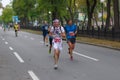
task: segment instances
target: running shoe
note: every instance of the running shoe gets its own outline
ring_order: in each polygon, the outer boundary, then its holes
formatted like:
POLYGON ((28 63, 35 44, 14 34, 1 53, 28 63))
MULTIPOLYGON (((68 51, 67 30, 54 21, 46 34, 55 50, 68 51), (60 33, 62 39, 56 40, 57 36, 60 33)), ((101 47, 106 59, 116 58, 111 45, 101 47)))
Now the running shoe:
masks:
POLYGON ((58 69, 58 65, 54 65, 54 69, 57 70, 58 69))
POLYGON ((51 54, 51 49, 49 49, 49 54, 51 54))
POLYGON ((70 56, 70 60, 73 61, 73 56, 70 56))

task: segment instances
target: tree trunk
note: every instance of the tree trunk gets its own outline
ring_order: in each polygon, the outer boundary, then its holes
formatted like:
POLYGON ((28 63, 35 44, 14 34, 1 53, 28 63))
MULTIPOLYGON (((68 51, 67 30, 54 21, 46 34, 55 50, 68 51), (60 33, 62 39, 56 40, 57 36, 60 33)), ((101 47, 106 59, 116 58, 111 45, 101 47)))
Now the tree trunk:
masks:
POLYGON ((111 5, 110 7, 111 1, 112 0, 107 0, 107 13, 106 26, 107 30, 109 26, 110 28, 110 18, 111 12, 110 14, 111 5))
MULTIPOLYGON (((94 0, 94 1, 93 5, 90 5, 90 0, 88 0, 86 1, 87 7, 88 18, 88 22, 87 27, 88 31, 89 31, 91 26, 92 26, 92 20, 91 22, 93 15, 93 13, 97 3, 97 0, 94 0)), ((89 33, 89 32, 88 32, 88 33, 89 33)))
POLYGON ((114 11, 114 29, 113 27, 114 31, 113 33, 114 35, 114 36, 120 40, 120 31, 119 18, 119 9, 118 0, 113 0, 113 4, 114 8, 113 7, 114 11))
POLYGON ((115 31, 120 32, 119 17, 119 9, 118 0, 113 0, 114 8, 114 25, 115 31))
POLYGON ((98 26, 98 24, 97 17, 94 13, 94 18, 97 28, 98 26))
MULTIPOLYGON (((59 18, 58 17, 58 11, 56 6, 54 6, 54 10, 52 12, 52 20, 59 18)), ((53 5, 57 3, 53 0, 51 0, 51 4, 53 5)))
POLYGON ((69 13, 70 13, 70 17, 73 21, 73 16, 74 18, 73 14, 72 7, 68 7, 69 13))

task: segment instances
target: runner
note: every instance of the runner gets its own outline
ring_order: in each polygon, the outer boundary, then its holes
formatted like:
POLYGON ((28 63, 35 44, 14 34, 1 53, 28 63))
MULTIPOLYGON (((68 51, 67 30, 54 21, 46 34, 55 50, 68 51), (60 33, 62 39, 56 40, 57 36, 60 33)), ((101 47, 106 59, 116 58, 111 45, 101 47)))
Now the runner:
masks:
POLYGON ((48 21, 44 21, 44 25, 42 26, 43 36, 43 40, 45 45, 48 46, 48 30, 49 26, 47 22, 48 21))
POLYGON ((68 46, 69 46, 68 51, 70 52, 68 52, 70 56, 70 59, 73 60, 73 51, 75 47, 76 38, 77 30, 77 26, 73 24, 72 20, 68 20, 67 25, 65 27, 66 34, 68 46))
POLYGON ((3 24, 3 29, 5 33, 7 27, 6 24, 3 24))
POLYGON ((19 27, 17 23, 14 25, 15 34, 16 38, 18 35, 18 29, 19 27))
POLYGON ((53 38, 50 34, 50 31, 52 26, 49 26, 49 30, 48 28, 49 34, 49 46, 50 44, 49 49, 49 54, 51 54, 52 44, 53 38))
POLYGON ((65 32, 63 27, 59 25, 61 24, 60 23, 58 19, 55 19, 53 22, 53 26, 50 31, 50 35, 53 37, 53 41, 51 42, 53 42, 54 54, 54 58, 55 62, 54 69, 57 69, 58 67, 57 63, 58 65, 58 63, 60 52, 62 49, 62 37, 65 37, 65 32))

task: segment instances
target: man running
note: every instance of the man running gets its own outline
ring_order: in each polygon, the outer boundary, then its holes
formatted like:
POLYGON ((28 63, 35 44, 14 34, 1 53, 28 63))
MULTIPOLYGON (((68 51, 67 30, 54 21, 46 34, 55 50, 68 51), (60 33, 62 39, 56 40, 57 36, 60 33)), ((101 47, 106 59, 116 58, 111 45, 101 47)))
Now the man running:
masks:
POLYGON ((43 40, 45 45, 48 46, 48 30, 49 26, 47 22, 48 21, 44 21, 44 25, 42 26, 43 36, 43 40))
POLYGON ((65 37, 65 31, 63 27, 61 26, 60 25, 60 21, 57 19, 56 18, 53 22, 53 27, 51 27, 50 34, 53 38, 53 42, 52 40, 53 44, 54 52, 54 60, 55 62, 54 69, 57 69, 58 67, 57 63, 58 65, 58 63, 60 52, 62 49, 62 37, 65 37))
POLYGON ((68 51, 70 52, 68 52, 70 56, 70 59, 73 60, 73 51, 75 47, 76 38, 77 30, 77 26, 73 24, 73 21, 72 20, 68 20, 67 25, 65 27, 66 34, 68 46, 69 46, 68 51))
POLYGON ((18 36, 18 32, 19 26, 17 23, 14 25, 15 34, 16 38, 18 36))
POLYGON ((49 34, 49 46, 50 44, 49 49, 49 54, 51 54, 52 46, 53 37, 50 35, 50 31, 52 26, 49 26, 49 30, 48 28, 49 34))

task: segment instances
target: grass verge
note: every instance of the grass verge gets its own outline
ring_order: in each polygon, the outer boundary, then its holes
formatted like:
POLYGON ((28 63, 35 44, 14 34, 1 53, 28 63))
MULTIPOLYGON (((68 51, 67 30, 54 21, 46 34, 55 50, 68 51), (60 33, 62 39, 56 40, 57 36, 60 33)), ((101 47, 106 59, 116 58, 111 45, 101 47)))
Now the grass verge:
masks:
POLYGON ((120 49, 120 42, 116 41, 113 41, 101 39, 92 38, 84 37, 79 37, 78 36, 77 41, 90 43, 91 44, 103 45, 104 46, 111 47, 115 48, 120 49))

